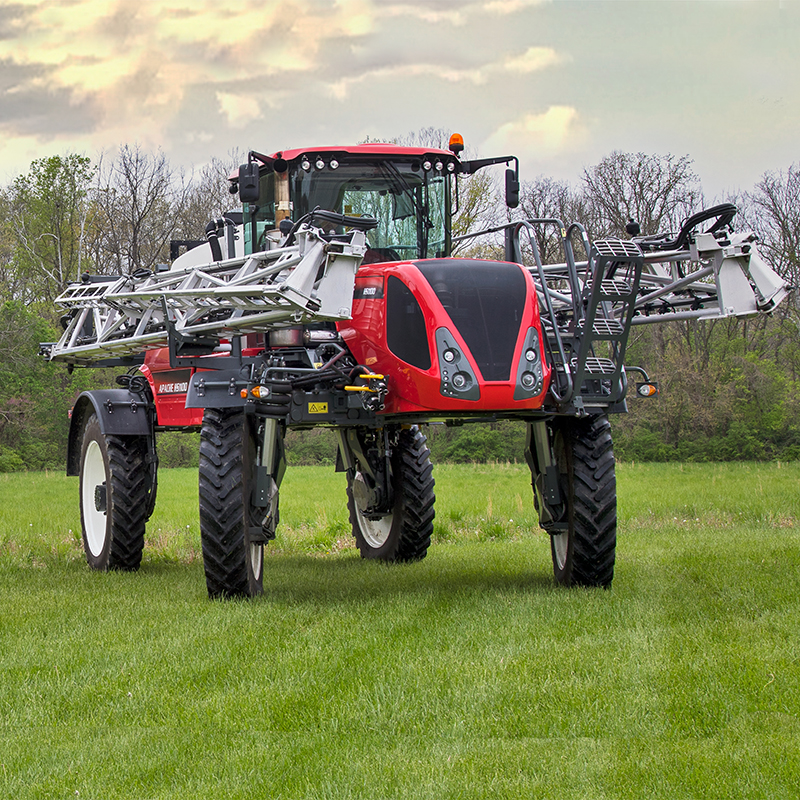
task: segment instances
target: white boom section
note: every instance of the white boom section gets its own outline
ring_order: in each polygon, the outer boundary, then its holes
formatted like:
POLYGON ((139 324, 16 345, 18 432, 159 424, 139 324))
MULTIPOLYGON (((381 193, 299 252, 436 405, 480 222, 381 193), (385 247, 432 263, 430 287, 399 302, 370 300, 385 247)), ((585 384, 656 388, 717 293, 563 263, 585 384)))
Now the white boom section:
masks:
POLYGON ((72 312, 61 339, 50 350, 50 359, 83 365, 166 346, 171 325, 179 336, 232 336, 319 320, 350 319, 355 275, 367 247, 364 233, 355 229, 346 240, 327 241, 316 227, 302 226, 296 235, 296 244, 246 256, 137 277, 128 275, 106 283, 72 283, 55 302, 72 312))
MULTIPOLYGON (((672 320, 705 319, 745 316, 771 311, 783 301, 792 288, 760 256, 752 232, 725 234, 697 233, 687 249, 667 251, 647 251, 642 252, 644 264, 632 324, 660 323, 672 320)), ((567 263, 543 266, 551 296, 556 309, 570 307, 573 301, 569 288, 567 263)), ((585 286, 586 262, 577 262, 575 266, 581 289, 585 286)), ((532 269, 534 280, 539 283, 537 270, 532 269)))
POLYGON ((720 239, 710 233, 697 233, 688 251, 644 253, 645 269, 642 276, 642 285, 652 287, 652 291, 637 299, 635 306, 638 313, 633 319, 633 324, 657 322, 662 315, 673 319, 710 319, 735 316, 745 316, 772 311, 785 299, 791 288, 760 256, 752 233, 733 233, 720 239), (648 315, 653 308, 659 306, 667 311, 648 315), (686 310, 679 310, 688 303, 690 307, 686 310))

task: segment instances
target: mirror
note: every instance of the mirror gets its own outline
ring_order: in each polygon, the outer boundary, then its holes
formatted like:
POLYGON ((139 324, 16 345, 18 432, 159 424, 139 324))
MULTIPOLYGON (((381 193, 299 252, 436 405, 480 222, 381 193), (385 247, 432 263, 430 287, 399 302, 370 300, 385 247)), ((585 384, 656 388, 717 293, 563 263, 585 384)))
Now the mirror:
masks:
POLYGON ((238 180, 239 196, 242 203, 257 203, 259 200, 259 170, 257 162, 250 162, 239 167, 239 176, 238 180))
POLYGON ((505 174, 505 181, 506 203, 509 208, 516 208, 519 204, 520 184, 514 169, 508 168, 505 174))

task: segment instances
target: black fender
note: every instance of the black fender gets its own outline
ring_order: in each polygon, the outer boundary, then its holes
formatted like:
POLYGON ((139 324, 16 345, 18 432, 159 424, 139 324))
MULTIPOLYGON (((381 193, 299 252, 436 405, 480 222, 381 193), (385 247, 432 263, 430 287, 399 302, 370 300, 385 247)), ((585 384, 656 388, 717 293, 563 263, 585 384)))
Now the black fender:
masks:
POLYGON ((80 458, 83 430, 87 420, 92 413, 96 415, 103 434, 122 436, 144 436, 149 438, 150 451, 154 451, 154 411, 150 403, 143 401, 140 394, 124 389, 114 389, 85 391, 78 398, 72 409, 67 450, 67 475, 78 475, 80 468, 80 458))

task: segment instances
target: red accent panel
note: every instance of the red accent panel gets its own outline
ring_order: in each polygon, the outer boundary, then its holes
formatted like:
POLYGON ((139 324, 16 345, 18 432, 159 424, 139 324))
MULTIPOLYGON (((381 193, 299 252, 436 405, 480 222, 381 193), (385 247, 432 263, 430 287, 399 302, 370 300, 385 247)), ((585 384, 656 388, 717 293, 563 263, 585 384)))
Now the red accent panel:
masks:
MULTIPOLYGON (((544 353, 540 352, 544 370, 544 386, 539 396, 526 400, 513 400, 518 365, 521 357, 526 333, 531 326, 542 332, 534 284, 528 272, 520 267, 525 277, 527 296, 514 353, 513 365, 509 381, 485 382, 480 376, 480 371, 452 321, 429 284, 412 261, 391 264, 362 266, 357 275, 357 284, 368 286, 372 276, 396 276, 415 294, 423 313, 431 349, 431 370, 422 370, 402 361, 389 350, 386 339, 386 299, 354 299, 352 319, 338 324, 338 329, 357 361, 370 369, 387 376, 389 390, 386 400, 385 414, 417 412, 466 412, 541 408, 552 374, 544 361, 544 353), (443 326, 450 330, 480 381, 480 398, 477 402, 446 397, 440 391, 441 381, 435 344, 435 330, 443 326)), ((493 262, 486 262, 489 269, 493 262)))
POLYGON ((144 364, 140 368, 140 372, 147 378, 154 396, 158 426, 170 427, 194 427, 202 424, 203 409, 187 409, 185 405, 189 379, 195 370, 185 368, 171 369, 169 365, 169 351, 165 348, 147 351, 144 364))

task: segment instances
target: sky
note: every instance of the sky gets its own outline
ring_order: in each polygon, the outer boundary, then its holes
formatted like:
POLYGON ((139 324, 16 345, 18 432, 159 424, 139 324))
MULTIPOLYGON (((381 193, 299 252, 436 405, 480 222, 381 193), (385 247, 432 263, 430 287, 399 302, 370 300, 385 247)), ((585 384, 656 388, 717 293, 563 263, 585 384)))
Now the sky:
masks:
POLYGON ((225 158, 233 149, 267 151, 398 138, 431 126, 463 134, 470 156, 517 155, 523 181, 542 175, 577 183, 582 172, 614 150, 691 157, 708 200, 721 199, 725 193, 751 189, 765 172, 784 170, 800 159, 800 0, 268 0, 253 2, 217 0, 0 0, 0 182, 26 172, 33 158, 79 152, 93 157, 127 143, 164 151, 173 164, 197 170, 214 157, 225 158))

